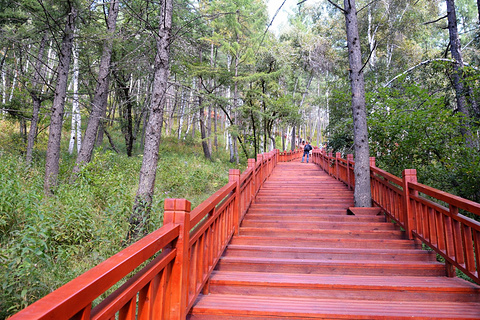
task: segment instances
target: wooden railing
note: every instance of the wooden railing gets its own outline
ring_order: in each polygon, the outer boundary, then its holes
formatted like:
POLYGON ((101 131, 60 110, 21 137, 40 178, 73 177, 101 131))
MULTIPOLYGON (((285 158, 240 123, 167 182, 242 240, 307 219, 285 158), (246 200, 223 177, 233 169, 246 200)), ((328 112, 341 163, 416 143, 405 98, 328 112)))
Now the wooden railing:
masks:
POLYGON ((249 159, 247 168, 241 175, 239 169, 231 169, 229 173, 229 182, 191 212, 190 202, 184 199, 165 199, 164 225, 157 230, 13 316, 10 320, 29 319, 160 319, 185 319, 196 298, 201 291, 208 292, 208 279, 231 237, 238 231, 240 223, 260 188, 273 170, 280 158, 278 150, 256 156, 257 160, 249 159), (112 287, 125 281, 121 286, 98 304, 94 306, 94 301, 112 287), (135 269, 148 261, 148 264, 135 274, 135 269))
POLYGON ((296 149, 292 151, 284 151, 279 153, 279 162, 288 162, 301 158, 303 154, 303 150, 297 149, 296 149))
MULTIPOLYGON (((459 269, 474 281, 480 285, 480 223, 459 213, 460 209, 480 217, 480 204, 430 187, 417 182, 416 169, 407 169, 403 171, 402 178, 397 177, 375 166, 375 158, 370 158, 372 202, 376 206, 381 207, 387 216, 405 230, 409 239, 417 238, 444 258, 448 276, 455 276, 455 268, 459 269)), ((314 162, 330 175, 343 182, 351 189, 355 187, 354 165, 353 156, 348 154, 347 159, 342 159, 339 152, 335 155, 319 150, 314 150, 312 157, 314 162)))

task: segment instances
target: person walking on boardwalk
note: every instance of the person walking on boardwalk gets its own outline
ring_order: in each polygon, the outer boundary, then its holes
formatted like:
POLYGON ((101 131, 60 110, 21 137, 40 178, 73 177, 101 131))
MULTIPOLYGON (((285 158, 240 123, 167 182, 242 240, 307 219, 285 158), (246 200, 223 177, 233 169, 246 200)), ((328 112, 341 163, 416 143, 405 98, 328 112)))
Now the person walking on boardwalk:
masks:
POLYGON ((302 159, 302 163, 304 162, 305 154, 306 156, 306 161, 308 164, 309 160, 309 153, 312 149, 312 147, 309 143, 308 141, 307 141, 304 147, 304 153, 302 159))

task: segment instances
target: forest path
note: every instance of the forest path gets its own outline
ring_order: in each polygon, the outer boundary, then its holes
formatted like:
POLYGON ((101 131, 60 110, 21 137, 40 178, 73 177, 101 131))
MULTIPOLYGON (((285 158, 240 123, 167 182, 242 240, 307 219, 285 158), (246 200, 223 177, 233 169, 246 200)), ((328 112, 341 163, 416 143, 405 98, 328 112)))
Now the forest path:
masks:
POLYGON ((447 278, 444 265, 438 262, 434 253, 422 250, 414 241, 405 239, 404 232, 385 220, 384 215, 378 215, 378 210, 368 210, 360 215, 347 215, 347 209, 353 206, 353 193, 342 183, 329 176, 315 164, 295 162, 279 163, 261 189, 245 217, 238 235, 233 238, 220 260, 208 283, 206 293, 199 296, 189 315, 188 319, 306 319, 310 318, 361 319, 411 318, 434 319, 480 319, 480 287, 458 278, 447 278))

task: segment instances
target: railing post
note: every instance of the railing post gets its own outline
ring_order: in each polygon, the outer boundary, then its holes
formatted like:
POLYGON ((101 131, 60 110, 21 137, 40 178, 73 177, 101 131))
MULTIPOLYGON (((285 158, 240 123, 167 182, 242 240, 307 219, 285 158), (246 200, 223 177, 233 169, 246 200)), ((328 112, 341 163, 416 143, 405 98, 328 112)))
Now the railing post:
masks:
POLYGON ((252 202, 255 197, 256 191, 256 164, 255 159, 248 159, 248 167, 249 169, 252 168, 252 175, 250 189, 249 204, 252 202))
POLYGON ((259 185, 257 187, 259 188, 263 183, 264 177, 263 160, 263 154, 257 154, 257 161, 260 165, 259 175, 260 177, 259 185))
POLYGON ((179 236, 177 241, 175 247, 177 253, 175 259, 172 269, 169 285, 170 297, 171 300, 170 307, 169 319, 180 320, 186 318, 186 313, 188 294, 188 288, 189 256, 189 245, 190 219, 191 203, 185 199, 165 199, 164 208, 164 224, 174 223, 180 226, 179 236))
MULTIPOLYGON (((402 172, 403 182, 403 188, 404 208, 405 219, 404 224, 405 222, 406 231, 408 239, 413 239, 413 235, 412 231, 414 230, 415 224, 415 219, 416 217, 415 212, 415 208, 412 207, 412 203, 410 200, 410 193, 408 185, 410 182, 415 183, 417 182, 417 174, 415 169, 406 169, 402 172)), ((414 191, 414 195, 417 195, 419 193, 416 191, 414 191)))
POLYGON ((240 222, 240 217, 243 213, 242 202, 240 190, 240 170, 238 169, 230 169, 229 172, 229 182, 236 182, 235 196, 236 198, 234 208, 234 217, 235 235, 238 235, 239 228, 240 222))
POLYGON ((333 157, 333 152, 329 152, 328 155, 328 174, 332 176, 333 174, 333 168, 331 166, 331 160, 333 157))
POLYGON ((374 157, 370 157, 369 159, 370 163, 370 167, 376 167, 376 158, 374 157))
POLYGON ((339 161, 340 163, 339 159, 341 158, 341 154, 340 152, 336 152, 335 159, 335 166, 336 176, 337 180, 340 180, 339 167, 339 161))
POLYGON ((350 168, 351 164, 353 161, 353 154, 347 154, 347 185, 350 191, 351 190, 353 189, 352 185, 351 176, 352 176, 350 168))

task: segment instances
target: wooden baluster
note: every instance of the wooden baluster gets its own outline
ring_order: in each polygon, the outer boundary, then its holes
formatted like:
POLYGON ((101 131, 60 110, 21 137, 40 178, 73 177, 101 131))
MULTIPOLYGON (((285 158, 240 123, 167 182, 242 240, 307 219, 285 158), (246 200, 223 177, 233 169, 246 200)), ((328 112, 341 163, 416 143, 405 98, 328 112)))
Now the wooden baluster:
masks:
POLYGON ((259 185, 256 187, 259 188, 263 185, 264 177, 263 171, 264 173, 263 166, 263 155, 261 154, 257 154, 257 162, 258 162, 260 166, 259 175, 259 185))
POLYGON ((123 306, 120 310, 119 315, 119 320, 134 320, 136 316, 136 295, 134 298, 130 299, 130 301, 123 306))
POLYGON ((151 281, 144 287, 143 287, 139 293, 138 306, 138 313, 137 320, 147 320, 152 319, 153 306, 152 304, 155 300, 156 289, 153 282, 151 281))
POLYGON ((334 175, 333 174, 333 169, 334 169, 331 165, 332 162, 331 161, 333 157, 333 152, 329 152, 328 155, 328 171, 327 171, 330 176, 334 175))
POLYGON ((164 224, 174 223, 180 226, 179 236, 175 246, 177 252, 173 266, 171 276, 168 284, 171 302, 170 303, 170 312, 167 319, 182 320, 186 318, 187 311, 188 287, 188 274, 190 261, 189 250, 190 213, 191 209, 191 203, 185 199, 165 199, 164 209, 164 224))
POLYGON ((474 230, 473 231, 473 245, 475 249, 475 259, 476 263, 477 277, 480 277, 480 231, 474 230))
POLYGON ((335 169, 336 179, 340 181, 341 181, 340 172, 340 163, 341 153, 339 152, 338 151, 335 155, 335 169))
POLYGON ((92 303, 89 303, 86 307, 81 310, 70 319, 75 320, 90 320, 91 317, 90 317, 92 305, 92 303))
POLYGON ((352 161, 353 163, 353 154, 348 154, 347 157, 347 185, 349 190, 353 190, 353 185, 351 179, 351 178, 353 174, 353 170, 352 173, 350 169, 351 163, 352 161))
POLYGON ((250 193, 249 204, 251 204, 255 196, 256 186, 256 168, 255 170, 256 163, 255 159, 248 159, 248 168, 252 168, 252 176, 249 188, 250 188, 250 193))
MULTIPOLYGON (((370 168, 375 168, 376 166, 376 158, 374 157, 369 157, 369 160, 370 168)), ((371 170, 370 173, 370 178, 372 182, 372 178, 373 175, 371 170)), ((371 191, 373 195, 372 188, 372 183, 371 184, 371 191)))
POLYGON ((437 230, 436 226, 435 213, 433 209, 429 207, 428 210, 428 222, 430 238, 430 242, 434 245, 437 246, 438 242, 437 230))
MULTIPOLYGON (((406 228, 406 234, 409 239, 413 239, 413 235, 412 231, 414 230, 416 216, 415 209, 411 200, 410 199, 410 192, 408 186, 409 183, 417 183, 417 174, 415 169, 405 169, 402 174, 403 180, 403 192, 404 206, 406 210, 404 214, 405 219, 404 223, 406 228)), ((413 191, 412 195, 418 195, 418 191, 413 191)))
POLYGON ((328 169, 328 165, 327 152, 328 151, 324 150, 322 155, 323 165, 323 170, 328 173, 329 173, 328 169))
POLYGON ((465 263, 465 259, 463 247, 463 242, 461 228, 461 223, 453 217, 458 216, 458 207, 451 205, 449 210, 453 218, 452 219, 452 227, 454 244, 455 252, 455 258, 457 263, 461 265, 465 263))
MULTIPOLYGON (((474 250, 473 239, 472 228, 469 226, 463 225, 463 243, 466 267, 467 270, 472 273, 475 273, 476 270, 475 265, 475 259, 474 250)), ((478 248, 477 246, 477 250, 478 252, 478 248)))
MULTIPOLYGON (((446 254, 450 259, 454 260, 455 258, 455 250, 454 245, 455 247, 454 239, 454 235, 452 223, 452 218, 448 217, 450 216, 443 215, 444 221, 445 242, 446 244, 446 254)), ((456 273, 455 268, 456 267, 447 260, 445 263, 446 264, 446 268, 447 276, 450 277, 455 277, 456 273)))
POLYGON ((235 195, 235 199, 233 216, 235 229, 235 235, 238 235, 240 224, 240 216, 243 212, 243 206, 241 202, 242 202, 240 198, 240 184, 239 186, 240 178, 240 170, 238 169, 230 169, 229 172, 229 182, 236 182, 235 195))

